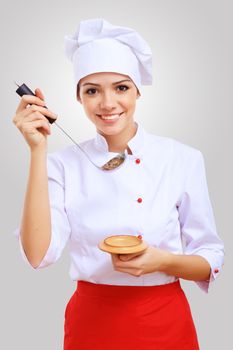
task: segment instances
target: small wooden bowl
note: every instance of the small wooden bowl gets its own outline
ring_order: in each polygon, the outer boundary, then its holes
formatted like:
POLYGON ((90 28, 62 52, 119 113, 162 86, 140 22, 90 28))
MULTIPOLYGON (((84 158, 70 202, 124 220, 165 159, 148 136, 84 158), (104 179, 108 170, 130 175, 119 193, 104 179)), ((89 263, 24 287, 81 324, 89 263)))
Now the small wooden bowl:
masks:
POLYGON ((101 250, 110 253, 121 254, 125 254, 136 253, 144 251, 147 247, 147 244, 140 238, 136 236, 130 235, 113 235, 115 236, 110 236, 106 238, 102 241, 98 245, 101 250))

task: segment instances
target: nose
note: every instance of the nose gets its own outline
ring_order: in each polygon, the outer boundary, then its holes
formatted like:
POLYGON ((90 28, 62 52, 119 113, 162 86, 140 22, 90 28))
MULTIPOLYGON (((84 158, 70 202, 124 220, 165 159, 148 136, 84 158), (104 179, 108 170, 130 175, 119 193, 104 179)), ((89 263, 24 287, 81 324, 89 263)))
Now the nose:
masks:
POLYGON ((114 110, 116 107, 116 101, 114 95, 110 92, 104 92, 101 97, 100 104, 100 109, 103 111, 109 111, 107 112, 114 110))

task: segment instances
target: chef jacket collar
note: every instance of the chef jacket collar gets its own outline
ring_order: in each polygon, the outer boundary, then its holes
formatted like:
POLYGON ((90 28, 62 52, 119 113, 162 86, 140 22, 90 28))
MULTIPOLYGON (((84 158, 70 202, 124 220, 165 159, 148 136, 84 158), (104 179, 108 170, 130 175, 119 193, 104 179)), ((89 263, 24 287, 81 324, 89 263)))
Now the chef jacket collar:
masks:
MULTIPOLYGON (((144 131, 142 127, 141 127, 139 123, 135 122, 135 123, 137 127, 136 134, 129 140, 128 145, 128 146, 132 152, 133 155, 137 155, 142 150, 144 143, 144 131)), ((108 145, 106 139, 99 133, 97 133, 95 138, 94 141, 94 145, 96 149, 102 152, 115 153, 113 152, 109 152, 108 147, 108 145)))
MULTIPOLYGON (((87 152, 89 157, 94 164, 101 167, 111 159, 115 157, 120 153, 116 152, 110 152, 108 149, 108 145, 106 139, 100 134, 96 132, 96 137, 93 139, 83 143, 80 146, 87 152)), ((129 140, 128 145, 133 155, 128 155, 126 151, 126 156, 129 157, 142 158, 144 147, 145 149, 146 134, 144 130, 141 125, 137 122, 135 122, 137 127, 136 134, 129 140)))

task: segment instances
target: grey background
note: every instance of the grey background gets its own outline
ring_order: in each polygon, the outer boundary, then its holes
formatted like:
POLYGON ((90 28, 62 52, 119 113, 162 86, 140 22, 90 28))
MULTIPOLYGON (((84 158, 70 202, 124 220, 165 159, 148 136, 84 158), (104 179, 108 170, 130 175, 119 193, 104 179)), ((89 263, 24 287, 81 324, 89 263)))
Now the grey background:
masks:
MULTIPOLYGON (((222 273, 211 289, 209 295, 203 294, 193 282, 181 282, 190 302, 202 350, 229 349, 232 343, 230 335, 230 317, 232 310, 231 298, 232 294, 231 277, 232 255, 230 249, 232 245, 232 229, 231 225, 233 192, 232 187, 232 60, 232 14, 233 6, 231 1, 190 0, 140 1, 124 0, 112 1, 38 1, 26 0, 16 1, 1 1, 0 13, 1 77, 1 165, 1 252, 0 256, 1 280, 1 332, 0 349, 62 349, 63 339, 63 318, 65 306, 76 285, 68 277, 69 259, 67 249, 57 263, 46 269, 35 271, 25 264, 20 255, 18 244, 12 233, 19 223, 27 179, 29 159, 28 146, 12 122, 19 99, 15 92, 14 79, 20 84, 24 82, 34 89, 39 86, 46 96, 47 106, 60 115, 59 122, 76 140, 81 141, 94 135, 95 131, 76 101, 71 65, 63 53, 63 36, 74 32, 79 21, 83 19, 102 17, 114 24, 135 28, 149 43, 153 51, 154 73, 154 83, 152 87, 144 87, 137 107, 136 120, 141 121, 146 130, 159 135, 172 137, 201 150, 205 158, 209 190, 219 233, 226 245, 226 262, 222 273)), ((57 150, 71 143, 54 125, 49 142, 49 151, 57 150)))

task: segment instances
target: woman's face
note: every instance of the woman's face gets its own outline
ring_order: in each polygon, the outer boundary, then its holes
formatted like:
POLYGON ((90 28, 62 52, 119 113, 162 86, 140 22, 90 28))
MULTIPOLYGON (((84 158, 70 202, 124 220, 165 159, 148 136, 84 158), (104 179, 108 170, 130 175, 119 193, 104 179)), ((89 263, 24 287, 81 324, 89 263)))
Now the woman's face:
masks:
POLYGON ((97 131, 104 136, 108 136, 117 135, 123 133, 124 135, 126 130, 129 137, 132 132, 132 137, 135 132, 134 118, 133 117, 136 105, 136 100, 140 95, 136 87, 132 81, 127 75, 123 75, 115 73, 100 72, 102 73, 97 73, 91 74, 81 79, 79 83, 79 91, 77 97, 78 101, 83 105, 86 114, 96 127, 97 131))

